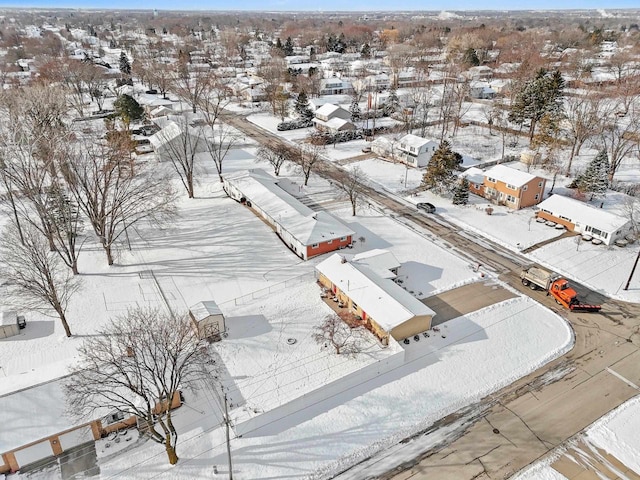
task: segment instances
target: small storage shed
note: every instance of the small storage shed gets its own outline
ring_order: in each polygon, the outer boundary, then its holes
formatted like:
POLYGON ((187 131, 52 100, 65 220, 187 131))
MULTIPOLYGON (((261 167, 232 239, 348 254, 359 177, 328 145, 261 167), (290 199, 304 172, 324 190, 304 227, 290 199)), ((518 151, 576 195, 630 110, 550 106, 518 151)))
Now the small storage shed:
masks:
POLYGON ((193 328, 199 338, 210 338, 215 340, 219 340, 221 335, 226 331, 225 319, 217 304, 213 301, 203 301, 192 306, 189 311, 193 328))
POLYGON ((17 320, 17 313, 14 311, 2 311, 0 314, 0 339, 10 337, 19 334, 19 328, 17 320))

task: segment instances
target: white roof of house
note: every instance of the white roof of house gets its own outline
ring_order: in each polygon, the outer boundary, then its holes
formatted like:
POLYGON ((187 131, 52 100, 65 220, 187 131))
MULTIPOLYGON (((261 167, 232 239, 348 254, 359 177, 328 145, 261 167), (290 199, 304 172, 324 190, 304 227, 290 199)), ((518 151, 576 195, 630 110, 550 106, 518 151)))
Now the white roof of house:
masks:
POLYGON ((65 415, 66 407, 66 400, 63 388, 64 378, 22 390, 0 397, 0 412, 2 412, 3 426, 0 430, 0 452, 6 452, 32 442, 80 425, 87 422, 87 420, 72 419, 65 415))
POLYGON ((484 172, 484 177, 490 177, 502 182, 519 187, 523 186, 538 177, 531 174, 502 165, 497 165, 490 168, 484 172))
POLYGON ((432 140, 426 139, 422 137, 412 134, 408 134, 402 137, 401 137, 399 141, 401 145, 405 144, 410 147, 412 146, 417 148, 419 148, 432 142, 436 143, 432 140))
POLYGON ((315 111, 317 115, 318 114, 323 115, 328 117, 329 116, 335 112, 339 110, 345 110, 341 107, 330 103, 326 103, 323 105, 315 111))
MULTIPOLYGON (((198 132, 188 126, 185 133, 182 127, 173 121, 168 120, 164 125, 161 130, 149 137, 150 142, 156 151, 160 150, 167 144, 180 137, 181 135, 188 134, 194 137, 199 137, 198 132)), ((200 142, 195 141, 190 144, 191 148, 195 146, 197 151, 205 151, 204 140, 200 142)))
POLYGON ((473 183, 482 184, 484 177, 485 173, 480 168, 474 167, 470 167, 460 174, 459 176, 468 180, 473 183))
POLYGON ((333 216, 325 212, 315 212, 292 196, 277 185, 278 180, 260 169, 253 169, 224 175, 225 180, 236 187, 246 198, 270 216, 288 232, 304 245, 310 245, 355 234, 353 231, 333 216))
POLYGON ((397 276, 390 270, 399 268, 401 265, 395 256, 390 251, 382 249, 374 249, 354 255, 351 259, 352 262, 357 262, 358 264, 366 267, 373 271, 382 278, 394 278, 397 276))
POLYGON ((543 209, 557 215, 561 215, 571 219, 572 223, 578 223, 582 225, 587 225, 611 233, 616 231, 628 224, 630 220, 625 218, 575 199, 560 195, 554 194, 542 202, 537 205, 537 209, 543 209))
POLYGON ((196 321, 200 321, 205 319, 210 316, 218 315, 222 315, 222 312, 218 306, 215 301, 202 301, 190 307, 189 309, 196 321))
POLYGON ((358 262, 343 261, 343 256, 336 253, 317 265, 316 269, 335 284, 371 317, 386 331, 390 332, 396 327, 416 316, 435 315, 435 312, 391 280, 378 276, 374 271, 358 262))
POLYGON ((333 130, 339 130, 348 124, 352 123, 348 120, 340 118, 334 117, 325 122, 321 120, 317 119, 316 120, 317 122, 325 125, 333 130))
MULTIPOLYGON (((0 315, 0 325, 4 326, 7 325, 12 325, 16 324, 17 320, 17 315, 16 311, 2 311, 0 315)), ((0 452, 2 452, 1 448, 0 452)))

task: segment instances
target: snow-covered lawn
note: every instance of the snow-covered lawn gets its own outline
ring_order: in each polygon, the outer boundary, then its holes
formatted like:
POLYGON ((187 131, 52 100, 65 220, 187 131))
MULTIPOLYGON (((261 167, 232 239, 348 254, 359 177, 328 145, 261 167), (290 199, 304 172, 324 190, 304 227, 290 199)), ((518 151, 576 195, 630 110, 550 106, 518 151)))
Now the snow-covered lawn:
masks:
POLYGON ((423 171, 411 167, 407 167, 403 164, 395 163, 376 158, 372 158, 347 164, 345 168, 350 169, 357 167, 363 171, 371 181, 384 186, 384 188, 393 192, 399 192, 413 189, 419 186, 422 180, 423 175, 423 171))

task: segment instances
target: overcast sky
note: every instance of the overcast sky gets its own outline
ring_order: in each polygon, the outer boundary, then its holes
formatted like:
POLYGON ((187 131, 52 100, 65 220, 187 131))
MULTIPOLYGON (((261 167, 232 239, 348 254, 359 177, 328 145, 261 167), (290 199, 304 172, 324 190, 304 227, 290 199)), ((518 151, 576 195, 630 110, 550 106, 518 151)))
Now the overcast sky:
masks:
POLYGON ((302 0, 137 0, 0 0, 0 6, 23 7, 94 8, 124 9, 122 8, 172 10, 257 10, 261 11, 278 10, 293 11, 297 10, 318 11, 321 4, 324 11, 340 10, 344 11, 407 10, 487 10, 552 9, 591 9, 614 8, 640 8, 640 1, 636 0, 486 0, 461 0, 454 2, 443 0, 405 0, 401 2, 390 0, 352 0, 348 2, 341 0, 324 0, 320 2, 302 0))

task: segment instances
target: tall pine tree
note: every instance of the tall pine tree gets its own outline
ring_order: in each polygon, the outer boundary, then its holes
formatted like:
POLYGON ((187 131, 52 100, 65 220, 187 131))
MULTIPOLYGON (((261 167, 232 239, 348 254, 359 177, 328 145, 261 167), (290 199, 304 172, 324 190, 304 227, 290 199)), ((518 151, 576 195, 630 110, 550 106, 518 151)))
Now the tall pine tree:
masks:
POLYGON ((294 48, 292 39, 289 35, 287 38, 283 47, 283 52, 285 56, 289 56, 293 55, 294 51, 294 48))
POLYGON ((358 122, 361 118, 361 112, 359 104, 356 97, 354 96, 350 105, 349 110, 351 114, 351 120, 353 123, 358 122))
POLYGON ((397 93, 396 89, 393 86, 390 91, 389 95, 386 101, 383 106, 383 112, 385 116, 390 116, 394 113, 398 112, 401 107, 397 93))
POLYGON ((465 205, 468 203, 469 195, 469 182, 467 178, 462 178, 455 187, 454 192, 452 203, 455 205, 465 205))
POLYGON ((296 102, 294 106, 294 112, 301 118, 305 120, 310 120, 315 116, 309 105, 308 99, 305 91, 301 90, 297 97, 296 102))
POLYGON ((458 164, 460 156, 452 150, 450 145, 447 141, 443 141, 433 154, 427 165, 425 173, 423 177, 423 185, 427 188, 439 193, 450 192, 455 180, 454 171, 458 164))
POLYGON ((601 150, 593 160, 589 164, 584 172, 577 178, 576 183, 579 190, 584 193, 591 193, 590 200, 593 200, 594 197, 604 197, 609 186, 609 179, 608 174, 610 166, 606 150, 601 150))
POLYGON ((119 62, 119 68, 122 74, 128 76, 132 75, 131 74, 131 66, 128 58, 124 51, 121 51, 119 62))

